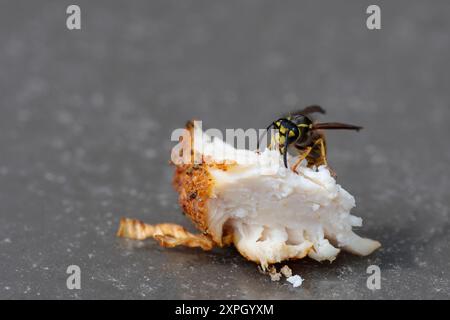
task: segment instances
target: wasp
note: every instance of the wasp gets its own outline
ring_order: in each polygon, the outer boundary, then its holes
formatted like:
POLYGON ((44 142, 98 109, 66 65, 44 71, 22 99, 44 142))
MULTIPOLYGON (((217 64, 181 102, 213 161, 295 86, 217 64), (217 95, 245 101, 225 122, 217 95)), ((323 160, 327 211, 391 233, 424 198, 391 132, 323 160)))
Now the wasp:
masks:
MULTIPOLYGON (((343 129, 360 131, 362 127, 349 124, 335 122, 317 123, 311 115, 315 113, 325 114, 325 110, 321 106, 314 105, 305 108, 301 110, 292 112, 271 123, 266 129, 265 134, 274 128, 275 132, 275 142, 278 146, 280 152, 283 156, 284 165, 288 169, 287 158, 287 153, 299 157, 292 168, 293 171, 296 172, 297 167, 302 161, 306 159, 308 167, 324 165, 328 167, 326 152, 326 142, 323 130, 332 129, 343 129)), ((264 135, 259 139, 257 147, 258 151, 262 139, 264 135)), ((273 143, 271 143, 270 147, 273 147, 273 143)))

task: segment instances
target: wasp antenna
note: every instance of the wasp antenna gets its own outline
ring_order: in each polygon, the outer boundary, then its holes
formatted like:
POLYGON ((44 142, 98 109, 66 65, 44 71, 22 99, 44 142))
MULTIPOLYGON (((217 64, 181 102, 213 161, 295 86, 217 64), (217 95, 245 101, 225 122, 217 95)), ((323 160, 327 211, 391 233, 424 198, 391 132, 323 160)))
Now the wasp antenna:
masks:
POLYGON ((354 130, 358 131, 364 128, 362 127, 349 124, 334 122, 330 122, 326 123, 319 123, 313 124, 312 128, 313 130, 324 129, 339 129, 354 130))
POLYGON ((283 161, 286 168, 288 168, 287 160, 287 156, 288 150, 287 151, 288 145, 288 139, 289 135, 288 132, 286 132, 285 137, 285 142, 283 152, 284 150, 283 155, 283 161))

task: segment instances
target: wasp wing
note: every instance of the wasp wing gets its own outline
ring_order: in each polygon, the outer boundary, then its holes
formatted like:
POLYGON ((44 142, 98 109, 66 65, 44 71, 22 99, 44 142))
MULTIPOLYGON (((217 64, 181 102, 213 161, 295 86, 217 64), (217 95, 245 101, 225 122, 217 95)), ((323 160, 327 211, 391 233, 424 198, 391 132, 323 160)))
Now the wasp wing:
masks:
POLYGON ((312 128, 313 130, 324 129, 341 129, 354 130, 358 131, 362 129, 363 127, 354 125, 336 122, 330 122, 326 123, 315 123, 312 128))
POLYGON ((286 116, 294 117, 299 116, 303 116, 308 115, 314 113, 318 113, 325 114, 326 112, 323 108, 317 105, 313 105, 309 106, 304 108, 304 109, 292 111, 287 114, 286 116))

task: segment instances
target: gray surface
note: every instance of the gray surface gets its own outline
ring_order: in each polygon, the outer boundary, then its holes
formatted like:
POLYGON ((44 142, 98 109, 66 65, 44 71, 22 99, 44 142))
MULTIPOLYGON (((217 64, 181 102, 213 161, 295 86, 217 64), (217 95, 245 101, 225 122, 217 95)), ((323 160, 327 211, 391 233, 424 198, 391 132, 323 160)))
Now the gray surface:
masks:
POLYGON ((71 32, 65 28, 65 9, 69 1, 8 1, 0 3, 0 298, 275 298, 279 299, 330 298, 450 298, 449 218, 450 162, 449 56, 450 8, 449 1, 408 1, 382 2, 382 31, 368 31, 365 26, 366 1, 283 1, 280 6, 271 1, 79 1, 83 15, 83 31, 71 32), (365 128, 360 134, 336 133, 329 137, 330 162, 339 175, 339 182, 358 199, 354 213, 366 220, 359 233, 382 241, 383 248, 366 259, 342 253, 333 265, 304 260, 288 264, 306 279, 302 287, 295 289, 285 282, 273 283, 231 248, 207 253, 183 248, 163 249, 151 241, 140 243, 115 238, 119 216, 137 217, 151 223, 170 221, 191 227, 179 210, 171 184, 172 169, 168 164, 171 132, 192 117, 203 119, 206 127, 231 128, 263 127, 282 111, 314 103, 321 104, 328 110, 327 119, 362 124, 365 128), (365 287, 366 269, 372 263, 382 267, 382 289, 373 293, 365 287), (82 269, 82 290, 69 291, 66 287, 66 268, 73 263, 82 269))

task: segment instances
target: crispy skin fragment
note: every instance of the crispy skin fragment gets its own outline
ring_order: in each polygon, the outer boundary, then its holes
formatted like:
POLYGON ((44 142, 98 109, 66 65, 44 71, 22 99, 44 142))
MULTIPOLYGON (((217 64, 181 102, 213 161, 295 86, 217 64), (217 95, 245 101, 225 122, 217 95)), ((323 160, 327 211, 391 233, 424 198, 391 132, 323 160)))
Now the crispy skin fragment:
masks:
POLYGON ((208 229, 208 224, 207 220, 208 212, 207 202, 210 197, 213 183, 212 178, 209 173, 207 164, 194 165, 186 164, 188 165, 177 166, 176 169, 173 181, 173 187, 179 194, 179 204, 185 214, 189 216, 199 230, 207 233, 208 229))
POLYGON ((211 238, 206 235, 200 234, 193 234, 187 231, 186 229, 179 225, 169 223, 165 223, 153 225, 146 224, 139 220, 134 219, 122 218, 120 224, 117 236, 137 240, 143 240, 151 237, 158 241, 161 246, 168 247, 174 247, 180 245, 191 247, 199 247, 205 250, 210 250, 214 247, 214 243, 211 238))
MULTIPOLYGON (((212 168, 227 171, 236 163, 226 163, 222 164, 212 163, 202 163, 204 164, 184 165, 176 167, 173 183, 173 187, 179 193, 178 202, 183 211, 194 223, 197 228, 205 234, 210 234, 208 227, 208 202, 212 196, 212 189, 214 185, 214 181, 209 172, 212 168)), ((212 238, 217 246, 229 245, 233 242, 232 231, 225 228, 223 234, 222 238, 212 238)))

